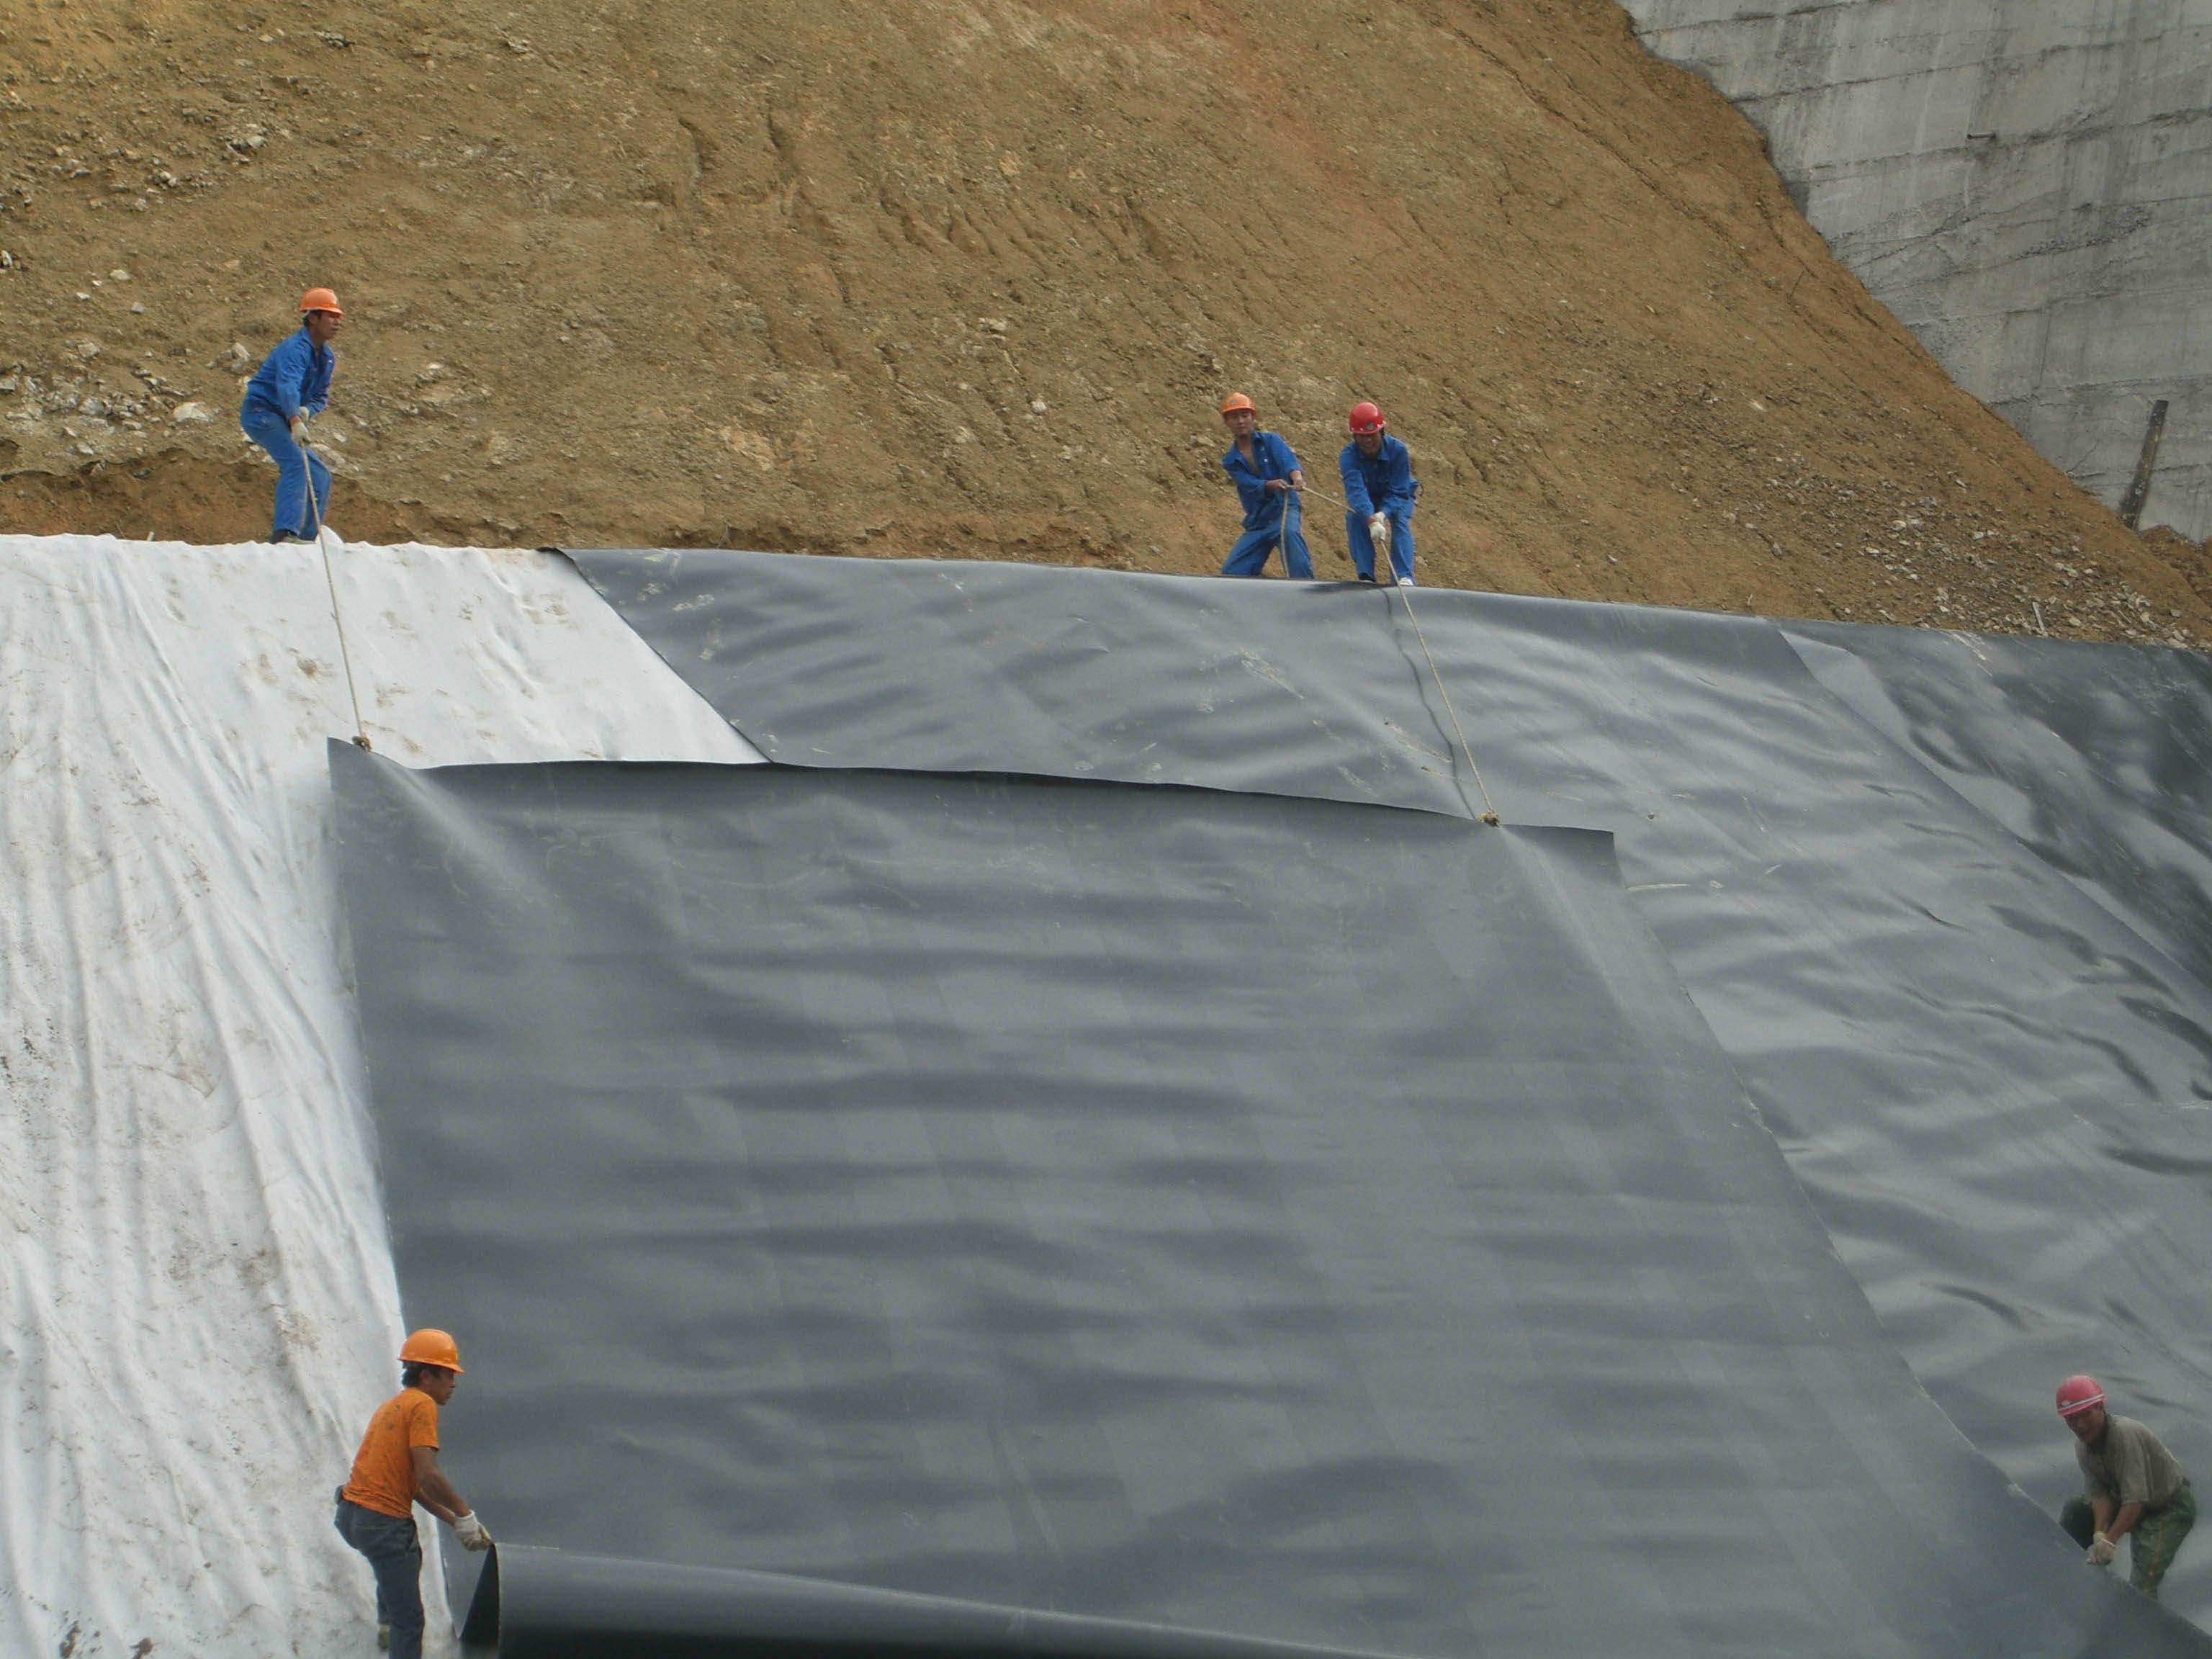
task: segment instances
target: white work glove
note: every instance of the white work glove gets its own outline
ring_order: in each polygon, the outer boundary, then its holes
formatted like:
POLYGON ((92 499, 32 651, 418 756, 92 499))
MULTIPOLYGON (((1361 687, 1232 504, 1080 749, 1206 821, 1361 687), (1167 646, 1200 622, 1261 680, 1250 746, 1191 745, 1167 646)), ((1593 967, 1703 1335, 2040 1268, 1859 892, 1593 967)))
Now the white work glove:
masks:
POLYGON ((458 1516, 453 1522, 453 1529, 465 1550, 471 1552, 480 1552, 491 1547, 493 1540, 479 1519, 472 1511, 458 1516))
POLYGON ((2095 1534, 2087 1558, 2089 1564, 2100 1567, 2109 1567, 2116 1557, 2118 1545, 2102 1532, 2095 1534))
POLYGON ((1369 517, 1368 525, 1371 542, 1378 553, 1387 555, 1389 547, 1390 535, 1389 520, 1385 514, 1376 513, 1369 517))
POLYGON ((290 430, 295 442, 304 446, 307 441, 307 416, 304 412, 293 417, 290 422, 290 430))

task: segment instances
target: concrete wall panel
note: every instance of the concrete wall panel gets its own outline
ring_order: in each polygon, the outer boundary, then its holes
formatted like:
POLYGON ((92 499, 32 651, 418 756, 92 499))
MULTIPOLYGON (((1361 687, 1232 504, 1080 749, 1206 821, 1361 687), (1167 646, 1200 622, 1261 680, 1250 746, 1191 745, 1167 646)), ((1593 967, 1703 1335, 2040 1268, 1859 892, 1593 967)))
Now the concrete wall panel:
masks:
POLYGON ((2143 524, 2168 524, 2198 539, 2212 534, 2212 0, 1623 0, 1650 50, 1710 77, 1765 133, 1776 166, 1814 226, 1962 386, 2000 410, 2045 455, 2114 506, 2131 477, 2152 400, 2169 399, 2169 417, 2143 524))

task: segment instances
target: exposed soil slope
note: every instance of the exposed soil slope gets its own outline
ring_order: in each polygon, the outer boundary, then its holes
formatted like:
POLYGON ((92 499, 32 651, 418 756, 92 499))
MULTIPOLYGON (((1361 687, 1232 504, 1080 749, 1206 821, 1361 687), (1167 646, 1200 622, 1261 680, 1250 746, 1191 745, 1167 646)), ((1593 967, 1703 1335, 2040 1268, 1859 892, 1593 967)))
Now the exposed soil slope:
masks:
MULTIPOLYGON (((1612 0, 1078 0, 1059 6, 617 0, 604 5, 24 0, 0 13, 0 115, 7 137, 0 247, 0 526, 233 538, 265 533, 269 474, 236 431, 237 380, 281 334, 302 287, 331 283, 352 312, 326 443, 343 459, 336 521, 349 536, 688 544, 1061 559, 1193 572, 1216 565, 1235 528, 1214 404, 1246 389, 1331 489, 1343 409, 1358 395, 1382 401, 1425 477, 1419 540, 1427 580, 1537 592, 2001 629, 2107 637, 2212 639, 2212 584, 2203 548, 2133 535, 1947 379, 1795 213, 1749 127, 1707 85, 1648 57, 1612 0)), ((1334 509, 1314 501, 1322 574, 1349 574, 1334 509)))

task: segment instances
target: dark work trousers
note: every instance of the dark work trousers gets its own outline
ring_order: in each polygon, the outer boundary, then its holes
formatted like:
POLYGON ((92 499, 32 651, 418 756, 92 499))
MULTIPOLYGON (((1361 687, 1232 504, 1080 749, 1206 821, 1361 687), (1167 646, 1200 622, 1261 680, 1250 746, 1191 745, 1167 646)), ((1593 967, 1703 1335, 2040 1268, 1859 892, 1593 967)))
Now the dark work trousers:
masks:
POLYGON ((374 1573, 379 1622, 391 1626, 391 1659, 421 1659, 425 1624, 420 1587, 422 1553, 413 1517, 398 1519, 339 1498, 335 1519, 336 1528, 349 1545, 368 1559, 374 1573))
MULTIPOLYGON (((2130 1565, 2130 1583, 2155 1599, 2160 1583, 2181 1543, 2194 1525, 2197 1511, 2191 1488, 2185 1481, 2172 1500, 2157 1510, 2144 1512, 2127 1537, 2130 1565)), ((2059 1525, 2086 1550, 2094 1538, 2094 1513, 2090 1503, 2076 1497, 2063 1505, 2059 1525)))

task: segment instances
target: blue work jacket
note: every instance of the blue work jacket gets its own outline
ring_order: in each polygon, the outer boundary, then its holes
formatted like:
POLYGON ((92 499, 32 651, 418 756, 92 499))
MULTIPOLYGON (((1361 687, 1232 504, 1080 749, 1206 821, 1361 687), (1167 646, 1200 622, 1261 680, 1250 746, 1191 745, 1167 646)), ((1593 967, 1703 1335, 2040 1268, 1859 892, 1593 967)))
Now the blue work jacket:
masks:
POLYGON ((1403 441, 1385 433, 1378 453, 1371 459, 1361 454, 1356 443, 1348 443, 1340 453, 1340 465, 1346 502, 1350 511, 1363 517, 1412 507, 1419 489, 1413 473, 1409 450, 1403 441))
POLYGON ((325 408, 336 364, 335 352, 329 346, 315 346, 304 325, 271 351, 250 381, 244 398, 247 406, 258 404, 276 412, 289 422, 304 411, 318 415, 325 408))
POLYGON ((1273 432, 1255 431, 1252 436, 1256 471, 1233 442, 1221 462, 1237 488, 1244 510, 1243 527, 1248 531, 1267 528, 1276 521, 1285 498, 1281 492, 1269 492, 1265 486, 1272 479, 1287 479, 1293 471, 1303 470, 1297 459, 1286 442, 1273 432))

